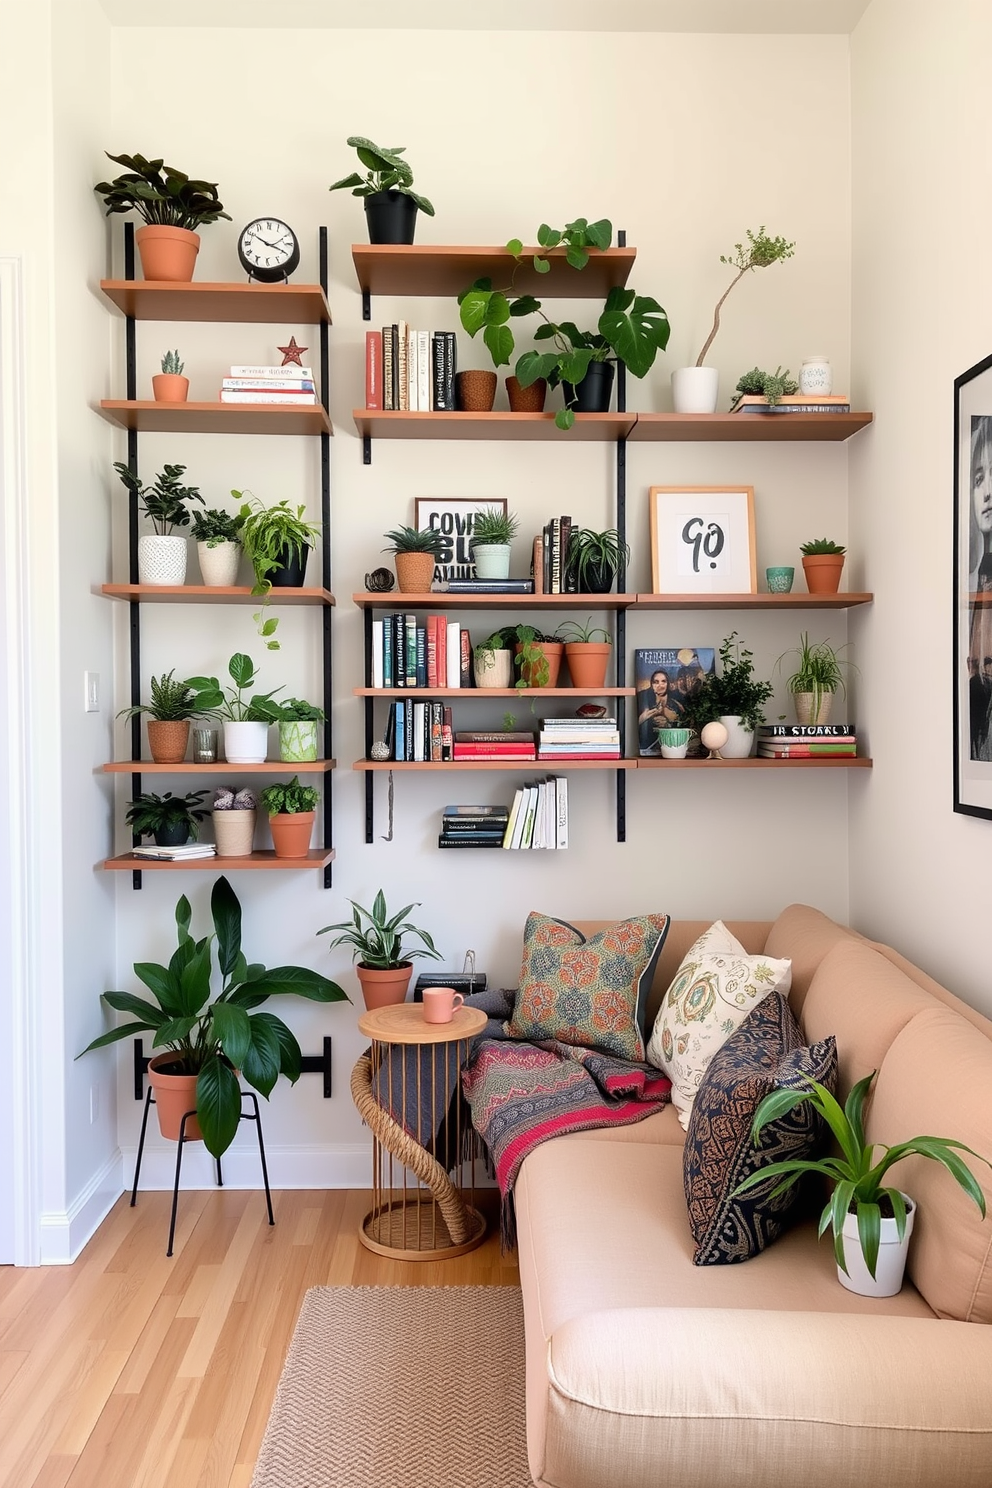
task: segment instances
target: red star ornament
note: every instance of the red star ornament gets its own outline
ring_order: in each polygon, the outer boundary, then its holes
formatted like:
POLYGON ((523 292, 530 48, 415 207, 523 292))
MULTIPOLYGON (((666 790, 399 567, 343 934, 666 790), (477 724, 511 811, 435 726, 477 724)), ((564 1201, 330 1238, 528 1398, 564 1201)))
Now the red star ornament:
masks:
POLYGON ((305 346, 297 346, 295 336, 291 336, 289 346, 277 346, 278 350, 283 353, 282 366, 295 364, 303 368, 302 356, 309 348, 305 346))

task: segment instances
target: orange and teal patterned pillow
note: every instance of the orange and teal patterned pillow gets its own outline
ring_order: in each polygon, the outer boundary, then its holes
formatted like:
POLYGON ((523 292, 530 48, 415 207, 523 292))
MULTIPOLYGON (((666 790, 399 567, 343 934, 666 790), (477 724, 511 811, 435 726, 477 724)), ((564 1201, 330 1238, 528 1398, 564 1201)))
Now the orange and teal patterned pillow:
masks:
POLYGON ((570 923, 533 911, 526 921, 520 977, 513 1013, 507 1025, 508 1037, 530 1041, 555 1040, 567 1044, 600 1050, 637 1063, 645 1059, 644 1035, 645 1005, 657 962, 671 922, 668 915, 647 915, 620 922, 588 938, 570 923))

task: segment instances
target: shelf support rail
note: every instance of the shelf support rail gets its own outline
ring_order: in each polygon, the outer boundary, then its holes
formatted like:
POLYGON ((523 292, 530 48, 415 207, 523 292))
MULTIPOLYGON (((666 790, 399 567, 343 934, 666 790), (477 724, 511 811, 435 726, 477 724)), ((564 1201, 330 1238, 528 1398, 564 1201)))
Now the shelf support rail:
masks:
MULTIPOLYGON (((332 1036, 324 1036, 322 1042, 322 1052, 318 1055, 304 1055, 301 1059, 301 1073, 314 1073, 321 1074, 323 1078, 323 1099, 332 1099, 332 1036)), ((144 1082, 151 1056, 145 1055, 141 1037, 133 1040, 133 1094, 135 1100, 141 1102, 145 1098, 144 1082)))
MULTIPOLYGON (((325 431, 320 433, 322 554, 322 585, 328 592, 332 588, 330 435, 325 431)), ((324 724, 324 756, 330 760, 333 752, 332 704, 333 700, 332 609, 325 605, 322 609, 322 669, 324 724)), ((321 390, 324 409, 329 417, 329 334, 327 322, 322 319, 319 326, 321 390)), ((331 777, 325 776, 323 793, 323 847, 329 850, 333 845, 333 818, 331 777)), ((328 234, 326 226, 320 226, 318 241, 320 283, 326 297, 328 293, 328 234)), ((331 862, 323 870, 322 880, 324 889, 332 887, 333 869, 331 862)))
MULTIPOLYGON (((622 436, 617 440, 616 455, 616 523, 620 549, 623 555, 626 531, 626 438, 622 436)), ((626 667, 626 613, 622 608, 616 612, 616 682, 618 687, 625 687, 626 667)), ((618 842, 626 842, 626 772, 619 769, 616 773, 616 829, 618 842)), ((626 367, 622 361, 617 362, 617 405, 619 414, 626 412, 626 367)), ((625 701, 621 698, 617 709, 621 758, 626 756, 626 722, 627 710, 625 701)), ((618 577, 618 592, 626 593, 626 562, 622 558, 618 577)), ((617 240, 619 247, 626 247, 626 230, 618 229, 617 240)))

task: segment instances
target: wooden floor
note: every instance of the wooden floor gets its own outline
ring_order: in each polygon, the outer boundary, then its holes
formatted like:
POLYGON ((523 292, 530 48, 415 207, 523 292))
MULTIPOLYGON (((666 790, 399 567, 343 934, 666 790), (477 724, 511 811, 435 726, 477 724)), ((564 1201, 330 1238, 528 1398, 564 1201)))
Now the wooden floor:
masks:
POLYGON ((502 1258, 494 1225, 480 1249, 443 1263, 404 1263, 375 1257, 358 1243, 357 1230, 370 1202, 365 1191, 283 1192, 273 1195, 277 1225, 268 1227, 262 1193, 230 1191, 182 1194, 174 1258, 165 1257, 171 1194, 142 1193, 134 1210, 123 1197, 74 1266, 31 1269, 0 1268, 0 1485, 8 1488, 157 1488, 168 1481, 184 1488, 247 1488, 301 1299, 314 1285, 517 1285, 516 1257, 502 1258))

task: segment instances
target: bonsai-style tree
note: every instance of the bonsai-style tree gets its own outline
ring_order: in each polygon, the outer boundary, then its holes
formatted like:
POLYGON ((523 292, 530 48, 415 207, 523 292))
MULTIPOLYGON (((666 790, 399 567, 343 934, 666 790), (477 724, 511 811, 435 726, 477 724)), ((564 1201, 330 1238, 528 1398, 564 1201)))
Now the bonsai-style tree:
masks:
POLYGON ((729 256, 721 255, 720 262, 734 267, 737 271, 730 284, 715 306, 713 325, 695 363, 697 367, 704 365, 705 358, 720 328, 720 314, 725 301, 738 282, 748 273, 757 268, 765 268, 793 256, 795 245, 781 237, 769 238, 763 225, 755 233, 747 229, 747 245, 736 243, 734 255, 729 256))

